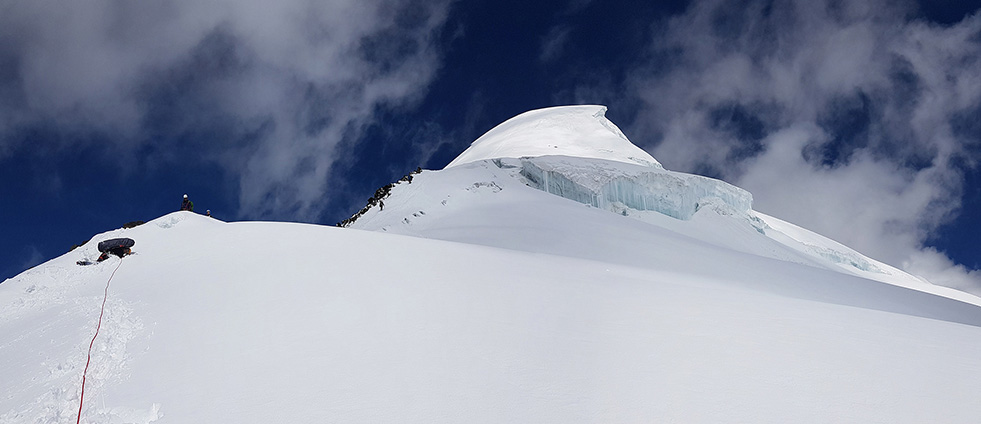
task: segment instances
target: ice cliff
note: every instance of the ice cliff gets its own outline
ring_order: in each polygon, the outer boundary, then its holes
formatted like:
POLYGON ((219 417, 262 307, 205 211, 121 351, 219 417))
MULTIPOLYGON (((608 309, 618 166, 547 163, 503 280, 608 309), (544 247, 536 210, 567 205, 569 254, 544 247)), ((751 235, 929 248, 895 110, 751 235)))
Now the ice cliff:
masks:
POLYGON ((688 220, 703 206, 723 207, 727 212, 744 214, 750 211, 752 206, 752 197, 749 192, 721 181, 694 175, 676 173, 659 169, 611 163, 601 160, 592 161, 570 160, 560 157, 520 158, 521 173, 529 182, 531 186, 550 193, 596 207, 624 214, 628 208, 640 211, 654 211, 677 219, 688 220))
POLYGON ((523 113, 495 127, 473 142, 470 147, 445 168, 449 168, 483 160, 493 160, 498 167, 520 168, 520 174, 532 187, 585 204, 619 213, 626 213, 628 208, 640 211, 655 211, 674 218, 688 220, 703 206, 722 207, 728 213, 746 214, 752 209, 752 197, 749 192, 715 179, 664 170, 657 160, 629 141, 619 128, 605 117, 606 107, 591 105, 546 108, 523 113))

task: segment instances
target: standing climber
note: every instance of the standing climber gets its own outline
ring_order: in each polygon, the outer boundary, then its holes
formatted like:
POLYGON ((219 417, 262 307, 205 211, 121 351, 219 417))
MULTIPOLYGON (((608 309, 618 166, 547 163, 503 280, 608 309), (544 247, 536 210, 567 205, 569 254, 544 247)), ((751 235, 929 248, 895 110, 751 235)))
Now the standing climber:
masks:
POLYGON ((184 194, 183 199, 181 206, 181 211, 192 211, 193 213, 193 209, 194 205, 192 201, 190 201, 187 194, 184 194))

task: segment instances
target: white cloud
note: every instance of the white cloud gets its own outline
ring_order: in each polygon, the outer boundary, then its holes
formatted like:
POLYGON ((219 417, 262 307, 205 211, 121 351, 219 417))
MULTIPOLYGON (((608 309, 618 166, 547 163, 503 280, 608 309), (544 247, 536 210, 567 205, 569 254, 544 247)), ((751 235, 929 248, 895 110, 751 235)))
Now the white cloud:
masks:
POLYGON ((959 134, 952 126, 952 119, 979 109, 981 93, 981 14, 947 27, 909 19, 913 12, 908 3, 892 1, 850 2, 826 1, 729 2, 712 0, 694 2, 686 13, 672 18, 651 41, 651 61, 630 74, 627 89, 642 105, 630 132, 636 138, 648 135, 647 147, 667 168, 690 172, 708 170, 753 192, 757 209, 810 228, 875 257, 941 283, 981 292, 981 275, 955 264, 938 251, 924 247, 931 233, 960 212, 963 164, 976 165, 978 158, 964 146, 978 142, 978 134, 959 134))
POLYGON ((564 14, 569 15, 581 12, 591 5, 593 2, 593 0, 570 0, 565 10, 564 14))
POLYGON ((22 270, 26 270, 38 265, 45 261, 46 258, 42 255, 39 249, 34 245, 29 245, 23 250, 22 261, 18 269, 22 270))
POLYGON ((8 4, 0 16, 0 105, 0 160, 24 141, 8 135, 32 126, 54 128, 62 135, 53 147, 68 148, 95 134, 105 134, 123 150, 132 152, 149 143, 165 144, 158 149, 166 154, 166 143, 199 143, 202 159, 214 162, 239 179, 242 213, 250 217, 278 213, 310 220, 324 208, 329 170, 338 157, 335 147, 344 140, 356 140, 363 128, 372 122, 378 107, 398 107, 418 100, 441 64, 435 36, 446 20, 450 1, 374 0, 207 2, 184 0, 165 2, 58 2, 41 0, 8 4))
POLYGON ((981 270, 971 270, 961 265, 953 263, 947 256, 933 248, 926 248, 912 253, 907 261, 902 264, 903 268, 914 275, 923 276, 934 284, 946 286, 977 294, 979 290, 977 283, 981 278, 981 270))
POLYGON ((569 26, 559 25, 551 28, 550 30, 542 40, 540 49, 539 60, 546 63, 558 59, 562 54, 568 39, 570 32, 569 26))

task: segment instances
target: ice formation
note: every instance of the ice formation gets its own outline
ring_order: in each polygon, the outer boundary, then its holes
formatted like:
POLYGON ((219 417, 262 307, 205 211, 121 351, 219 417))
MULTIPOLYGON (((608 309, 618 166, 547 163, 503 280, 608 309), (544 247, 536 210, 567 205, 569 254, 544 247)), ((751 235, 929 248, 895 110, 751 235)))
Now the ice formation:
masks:
POLYGON ((642 211, 655 211, 674 218, 687 220, 705 203, 722 204, 733 212, 744 214, 752 209, 752 197, 749 192, 721 181, 694 175, 666 171, 655 158, 629 141, 619 128, 605 117, 606 106, 585 105, 555 107, 529 111, 508 120, 484 134, 445 168, 491 159, 499 167, 520 168, 520 173, 532 187, 595 207, 623 213, 627 208, 642 211))
POLYGON ((535 188, 592 206, 616 212, 623 212, 625 208, 641 211, 655 211, 674 218, 688 220, 700 209, 700 205, 719 201, 733 212, 747 214, 752 208, 752 197, 749 192, 721 181, 695 175, 672 172, 657 168, 635 166, 600 160, 571 160, 561 157, 541 157, 520 159, 521 173, 535 188))

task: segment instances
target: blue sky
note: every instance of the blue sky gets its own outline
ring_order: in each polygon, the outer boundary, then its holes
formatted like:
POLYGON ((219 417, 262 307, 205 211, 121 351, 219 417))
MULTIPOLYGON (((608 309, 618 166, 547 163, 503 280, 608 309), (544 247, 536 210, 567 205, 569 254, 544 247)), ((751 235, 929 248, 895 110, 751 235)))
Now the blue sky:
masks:
POLYGON ((0 278, 8 278, 102 232, 134 220, 149 220, 177 209, 184 193, 221 220, 278 220, 334 224, 358 210, 375 189, 418 167, 440 169, 489 128, 523 111, 555 105, 591 103, 609 105, 608 117, 669 169, 721 178, 754 192, 755 208, 837 239, 871 256, 943 284, 978 291, 981 190, 981 19, 978 1, 796 1, 604 2, 585 0, 526 2, 415 0, 310 2, 292 1, 224 4, 183 1, 139 3, 99 2, 76 4, 43 1, 11 3, 0 14, 0 278))

